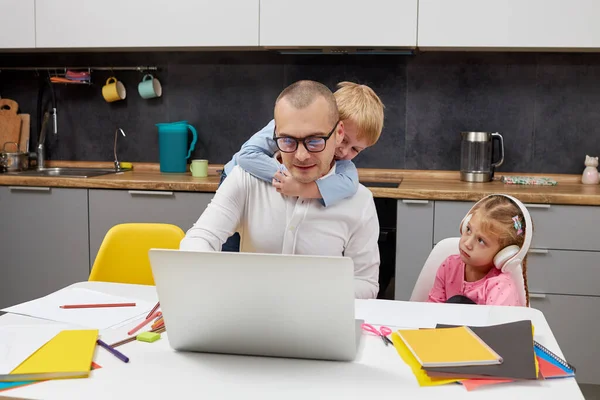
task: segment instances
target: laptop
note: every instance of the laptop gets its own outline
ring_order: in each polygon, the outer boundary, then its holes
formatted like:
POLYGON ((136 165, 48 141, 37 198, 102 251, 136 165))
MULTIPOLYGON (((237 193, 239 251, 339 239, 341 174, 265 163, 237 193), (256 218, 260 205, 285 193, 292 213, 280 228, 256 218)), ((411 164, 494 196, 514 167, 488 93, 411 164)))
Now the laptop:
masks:
POLYGON ((354 361, 361 334, 360 321, 355 321, 354 280, 353 262, 349 257, 342 257, 221 252, 203 252, 161 249, 150 249, 149 256, 170 345, 174 350, 247 355, 346 361, 354 361))

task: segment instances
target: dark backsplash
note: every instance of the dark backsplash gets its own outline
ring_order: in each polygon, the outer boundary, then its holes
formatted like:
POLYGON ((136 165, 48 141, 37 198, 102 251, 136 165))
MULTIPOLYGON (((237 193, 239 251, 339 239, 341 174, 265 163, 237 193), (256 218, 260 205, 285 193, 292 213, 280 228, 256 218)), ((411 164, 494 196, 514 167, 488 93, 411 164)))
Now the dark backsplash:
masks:
MULTIPOLYGON (((600 54, 550 53, 423 53, 412 56, 288 55, 260 51, 256 52, 164 52, 20 54, 0 54, 0 67, 5 66, 122 66, 157 65, 161 70, 154 75, 163 83, 163 97, 144 101, 136 91, 143 74, 139 72, 114 72, 127 88, 127 100, 109 104, 102 99, 101 88, 111 72, 103 71, 92 72, 93 85, 55 85, 58 107, 58 135, 49 137, 48 159, 111 161, 115 127, 123 127, 128 137, 119 139, 119 160, 138 162, 158 162, 158 137, 155 123, 186 120, 196 127, 199 138, 193 158, 207 158, 212 163, 226 163, 243 142, 272 118, 274 100, 284 87, 299 79, 319 80, 334 90, 337 82, 346 80, 367 84, 373 88, 385 104, 385 126, 379 143, 356 158, 357 167, 459 170, 460 131, 477 130, 502 133, 505 143, 505 163, 498 171, 558 173, 582 173, 585 155, 599 156, 600 144, 597 128, 600 124, 600 54)), ((21 113, 31 113, 33 150, 39 129, 35 121, 38 83, 35 71, 4 71, 0 72, 0 96, 17 100, 21 113)))

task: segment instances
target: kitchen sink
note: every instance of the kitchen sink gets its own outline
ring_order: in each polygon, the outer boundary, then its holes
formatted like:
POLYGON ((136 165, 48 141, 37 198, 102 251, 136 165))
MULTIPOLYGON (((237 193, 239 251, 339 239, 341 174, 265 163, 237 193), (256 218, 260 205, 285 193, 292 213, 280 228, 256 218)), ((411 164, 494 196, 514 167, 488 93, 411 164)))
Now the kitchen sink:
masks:
POLYGON ((29 170, 17 172, 7 172, 3 175, 24 176, 47 177, 61 177, 82 178, 86 178, 129 171, 132 170, 127 168, 117 170, 114 168, 87 168, 65 167, 58 167, 54 168, 45 168, 29 170))

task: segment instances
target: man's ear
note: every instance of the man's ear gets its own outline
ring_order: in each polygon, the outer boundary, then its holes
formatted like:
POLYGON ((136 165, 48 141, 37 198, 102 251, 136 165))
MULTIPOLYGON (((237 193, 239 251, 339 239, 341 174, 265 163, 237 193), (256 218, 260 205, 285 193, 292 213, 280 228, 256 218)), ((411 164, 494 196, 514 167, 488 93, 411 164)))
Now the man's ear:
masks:
POLYGON ((336 135, 336 147, 340 145, 342 142, 344 138, 345 134, 345 130, 344 126, 343 121, 340 121, 336 129, 337 130, 336 135))

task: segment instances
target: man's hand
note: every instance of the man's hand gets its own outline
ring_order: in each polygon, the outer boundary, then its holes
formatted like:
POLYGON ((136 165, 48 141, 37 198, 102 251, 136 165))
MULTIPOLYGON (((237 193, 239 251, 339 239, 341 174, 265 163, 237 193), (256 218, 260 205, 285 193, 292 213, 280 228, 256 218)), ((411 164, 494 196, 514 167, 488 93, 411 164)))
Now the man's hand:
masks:
POLYGON ((272 183, 278 192, 287 196, 309 198, 320 198, 321 196, 317 186, 315 182, 307 183, 301 183, 296 180, 286 171, 278 171, 275 175, 272 183))

